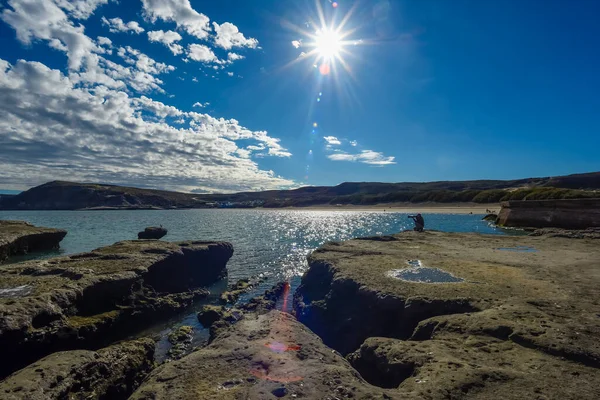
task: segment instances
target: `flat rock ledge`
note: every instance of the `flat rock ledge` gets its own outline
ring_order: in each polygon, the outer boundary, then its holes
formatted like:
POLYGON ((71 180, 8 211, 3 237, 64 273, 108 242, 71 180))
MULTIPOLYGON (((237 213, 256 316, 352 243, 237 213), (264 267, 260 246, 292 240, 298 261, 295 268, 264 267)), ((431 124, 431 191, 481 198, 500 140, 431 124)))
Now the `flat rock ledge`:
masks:
POLYGON ((297 318, 321 337, 325 344, 341 352, 370 384, 389 390, 393 398, 533 398, 600 399, 600 250, 596 240, 549 237, 504 236, 430 232, 405 232, 397 235, 326 244, 309 256, 309 268, 295 294, 294 305, 297 318), (463 281, 426 283, 422 280, 444 280, 448 275, 463 281), (424 268, 436 268, 428 277, 424 268), (423 277, 420 282, 409 279, 423 277))
POLYGON ((58 249, 60 243, 67 233, 65 230, 35 226, 23 221, 10 221, 0 220, 0 264, 11 256, 27 254, 32 252, 58 249))
POLYGON ((135 390, 150 371, 153 365, 154 343, 151 339, 140 339, 117 344, 97 351, 81 350, 74 350, 54 353, 12 374, 0 383, 0 398, 7 400, 22 400, 97 399, 108 399, 115 400, 126 399, 135 390))
POLYGON ((226 276, 226 263, 234 252, 230 243, 194 241, 173 243, 158 241, 124 241, 91 252, 53 259, 24 262, 0 268, 0 360, 0 378, 53 352, 74 349, 96 349, 107 345, 187 307, 195 300, 209 295, 204 287, 226 276))

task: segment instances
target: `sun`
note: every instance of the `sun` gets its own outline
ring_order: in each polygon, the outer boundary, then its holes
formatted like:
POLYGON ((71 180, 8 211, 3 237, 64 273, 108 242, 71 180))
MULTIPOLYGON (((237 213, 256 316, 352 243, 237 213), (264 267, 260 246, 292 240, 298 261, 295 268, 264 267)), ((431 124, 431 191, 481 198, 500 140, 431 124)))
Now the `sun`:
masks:
POLYGON ((324 60, 332 60, 339 57, 341 51, 343 47, 343 40, 340 34, 333 30, 328 28, 324 28, 324 29, 317 31, 314 38, 314 42, 316 51, 320 57, 324 60))

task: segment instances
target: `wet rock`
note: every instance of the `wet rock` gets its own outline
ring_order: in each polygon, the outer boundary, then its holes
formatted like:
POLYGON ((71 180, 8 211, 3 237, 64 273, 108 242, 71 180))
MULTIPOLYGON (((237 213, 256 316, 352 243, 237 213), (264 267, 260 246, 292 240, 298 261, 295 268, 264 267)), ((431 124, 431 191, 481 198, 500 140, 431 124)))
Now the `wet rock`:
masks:
POLYGON ((482 219, 482 220, 494 222, 497 220, 498 216, 498 215, 494 213, 492 213, 485 215, 482 219))
POLYGON ((234 303, 238 300, 239 296, 245 292, 253 286, 250 283, 249 279, 241 279, 233 285, 225 292, 221 294, 220 299, 222 303, 234 303))
POLYGON ((138 386, 151 369, 153 364, 154 342, 149 339, 141 339, 111 346, 97 351, 81 350, 75 350, 54 353, 12 374, 0 383, 0 398, 8 400, 26 399, 31 400, 76 399, 126 399, 138 386))
POLYGON ((148 399, 236 399, 240 398, 261 400, 282 398, 332 399, 337 398, 382 399, 389 391, 366 384, 342 357, 325 346, 318 337, 288 314, 274 310, 264 314, 248 313, 242 320, 223 331, 206 347, 194 352, 179 360, 162 365, 152 372, 139 389, 131 396, 131 400, 148 399), (340 387, 346 391, 344 395, 340 395, 340 387))
POLYGON ((161 227, 147 227, 142 231, 138 233, 138 239, 160 239, 165 236, 168 232, 169 231, 165 228, 161 227))
POLYGON ((6 266, 0 269, 0 290, 12 289, 27 286, 28 290, 18 296, 0 297, 0 359, 5 360, 0 365, 0 377, 52 352, 83 347, 99 348, 191 305, 194 300, 208 296, 208 290, 201 288, 212 283, 226 275, 226 264, 233 252, 230 243, 193 241, 176 243, 156 241, 125 241, 87 253, 47 260, 33 261, 6 266))
POLYGON ((189 326, 181 326, 174 330, 168 335, 168 339, 172 346, 169 350, 167 354, 169 359, 179 359, 188 352, 192 342, 192 337, 193 327, 189 326))
POLYGON ((391 390, 401 398, 598 398, 600 391, 600 322, 597 313, 600 290, 600 250, 594 241, 551 237, 505 236, 431 232, 420 233, 404 232, 393 236, 398 240, 385 242, 355 240, 322 246, 309 257, 309 267, 295 295, 295 311, 300 321, 305 323, 329 345, 344 354, 369 383, 391 390), (462 278, 464 282, 442 283, 410 282, 394 278, 389 272, 409 265, 415 259, 421 265, 435 267, 462 278), (509 248, 533 248, 535 252, 501 251, 509 248))
POLYGON ((200 311, 197 316, 200 323, 205 327, 209 327, 215 322, 224 317, 225 312, 225 308, 221 306, 209 305, 204 305, 200 311))
POLYGON ((12 255, 22 255, 38 251, 44 251, 58 249, 60 241, 66 236, 67 232, 64 230, 40 227, 36 227, 28 223, 21 221, 0 221, 0 264, 12 255))

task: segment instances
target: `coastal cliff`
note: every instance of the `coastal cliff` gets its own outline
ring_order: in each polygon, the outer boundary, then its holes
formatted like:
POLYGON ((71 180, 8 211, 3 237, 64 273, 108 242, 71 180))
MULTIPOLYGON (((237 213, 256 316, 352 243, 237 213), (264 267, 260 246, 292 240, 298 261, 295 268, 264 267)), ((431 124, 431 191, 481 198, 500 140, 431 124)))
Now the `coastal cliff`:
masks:
POLYGON ((0 220, 0 264, 10 256, 27 254, 32 252, 58 249, 60 241, 68 234, 65 230, 41 227, 36 227, 24 221, 6 221, 0 220))
POLYGON ((592 227, 600 227, 600 198, 594 199, 535 200, 519 201, 509 201, 501 203, 501 210, 498 216, 497 224, 501 226, 512 227, 547 228, 547 227, 569 229, 586 229, 592 227))
POLYGON ((206 297, 208 292, 204 287, 226 276, 226 264, 233 253, 231 244, 224 242, 211 242, 193 241, 174 243, 151 240, 121 242, 86 253, 56 258, 18 263, 0 268, 0 360, 0 377, 53 352, 79 348, 99 348, 168 316, 192 304, 195 299, 206 297))

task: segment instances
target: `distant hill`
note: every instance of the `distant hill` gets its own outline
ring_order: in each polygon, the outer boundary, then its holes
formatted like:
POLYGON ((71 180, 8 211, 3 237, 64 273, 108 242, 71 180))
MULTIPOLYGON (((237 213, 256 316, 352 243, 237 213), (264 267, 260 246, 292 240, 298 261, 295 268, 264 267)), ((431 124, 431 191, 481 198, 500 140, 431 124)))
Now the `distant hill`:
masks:
POLYGON ((507 180, 492 180, 386 183, 370 182, 348 182, 332 187, 304 187, 292 190, 278 190, 229 194, 193 194, 101 184, 54 181, 38 186, 14 196, 0 195, 0 209, 72 210, 77 209, 165 209, 231 207, 277 207, 349 204, 366 205, 386 203, 413 202, 439 202, 444 203, 457 202, 495 203, 504 200, 577 198, 600 197, 600 172, 564 176, 507 180))

